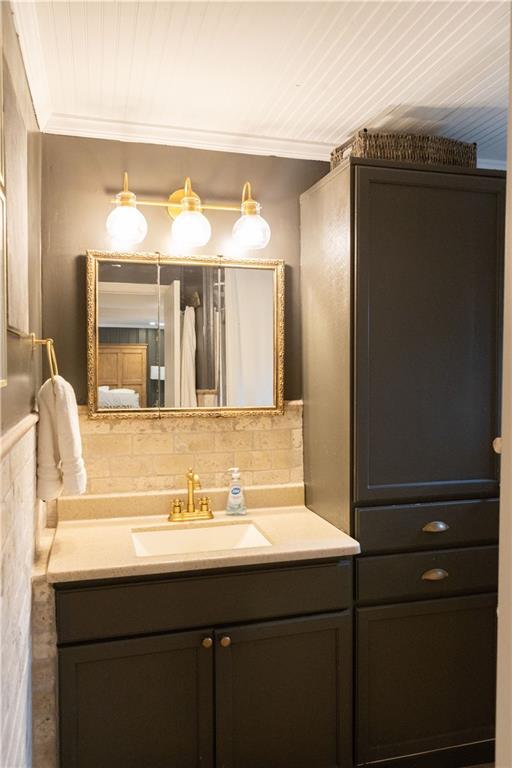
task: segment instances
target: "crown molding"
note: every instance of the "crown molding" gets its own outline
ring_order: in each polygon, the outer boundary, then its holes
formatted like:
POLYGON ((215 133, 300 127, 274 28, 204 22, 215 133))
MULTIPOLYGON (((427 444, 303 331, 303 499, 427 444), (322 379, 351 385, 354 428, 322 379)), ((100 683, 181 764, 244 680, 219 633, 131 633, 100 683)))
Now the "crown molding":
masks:
POLYGON ((21 51, 33 104, 40 130, 44 130, 51 112, 51 99, 49 85, 46 73, 46 64, 40 34, 39 22, 37 16, 36 3, 28 2, 17 2, 14 0, 10 2, 15 28, 19 38, 21 51))
POLYGON ((257 155, 272 155, 289 158, 325 161, 329 161, 331 144, 265 137, 198 129, 109 120, 61 114, 51 114, 44 127, 44 133, 60 134, 83 137, 177 146, 199 149, 257 155))
MULTIPOLYGON (((197 149, 267 156, 271 155, 288 158, 329 162, 332 144, 265 137, 197 129, 108 120, 62 114, 50 114, 46 121, 44 132, 53 134, 121 141, 177 146, 197 149)), ((478 158, 478 168, 484 169, 507 170, 506 160, 487 158, 478 158)))

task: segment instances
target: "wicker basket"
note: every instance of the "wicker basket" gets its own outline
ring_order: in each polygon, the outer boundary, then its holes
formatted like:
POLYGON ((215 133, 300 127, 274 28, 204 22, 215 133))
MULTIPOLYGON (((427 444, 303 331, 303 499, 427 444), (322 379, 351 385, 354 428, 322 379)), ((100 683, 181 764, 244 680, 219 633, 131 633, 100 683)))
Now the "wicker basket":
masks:
POLYGON ((372 159, 393 160, 413 163, 454 166, 475 168, 477 159, 477 143, 468 143, 452 139, 436 136, 410 134, 369 132, 365 128, 349 140, 332 151, 331 156, 331 170, 335 168, 345 159, 351 156, 372 159))

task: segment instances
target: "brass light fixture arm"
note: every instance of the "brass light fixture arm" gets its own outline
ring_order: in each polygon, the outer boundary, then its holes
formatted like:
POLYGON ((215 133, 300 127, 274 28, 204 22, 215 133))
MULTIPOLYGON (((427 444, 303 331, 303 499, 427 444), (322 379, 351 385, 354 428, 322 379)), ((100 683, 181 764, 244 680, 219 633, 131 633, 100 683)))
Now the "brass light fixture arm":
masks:
MULTIPOLYGON (((225 204, 205 203, 201 203, 201 209, 212 210, 236 212, 240 212, 240 204, 225 204)), ((137 199, 137 206, 147 206, 162 207, 166 208, 170 207, 169 201, 153 201, 137 199)), ((114 199, 109 201, 115 205, 118 201, 114 199)))

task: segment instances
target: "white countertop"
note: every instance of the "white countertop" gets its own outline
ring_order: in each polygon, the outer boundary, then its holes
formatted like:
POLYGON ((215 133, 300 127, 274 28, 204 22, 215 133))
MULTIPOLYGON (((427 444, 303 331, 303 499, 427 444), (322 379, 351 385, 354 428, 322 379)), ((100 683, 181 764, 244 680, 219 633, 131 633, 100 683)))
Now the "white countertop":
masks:
MULTIPOLYGON (((244 522, 253 522, 273 546, 267 547, 207 552, 188 554, 137 557, 131 534, 134 529, 177 525, 167 522, 167 516, 139 516, 63 521, 58 524, 48 567, 48 581, 53 583, 154 574, 161 574, 259 564, 341 557, 360 553, 358 542, 303 506, 287 506, 252 510, 243 518, 244 522)), ((215 512, 213 520, 206 522, 209 527, 235 520, 221 512, 215 512)), ((192 522, 184 525, 198 525, 192 522)))

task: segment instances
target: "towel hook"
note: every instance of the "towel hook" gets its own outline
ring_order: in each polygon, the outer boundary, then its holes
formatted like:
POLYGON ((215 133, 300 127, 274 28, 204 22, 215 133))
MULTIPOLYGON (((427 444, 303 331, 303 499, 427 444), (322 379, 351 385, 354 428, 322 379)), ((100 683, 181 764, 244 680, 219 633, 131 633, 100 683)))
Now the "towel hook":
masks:
POLYGON ((53 338, 40 339, 36 338, 35 332, 31 334, 33 348, 37 345, 45 345, 46 349, 51 378, 53 382, 58 373, 58 366, 53 338))

